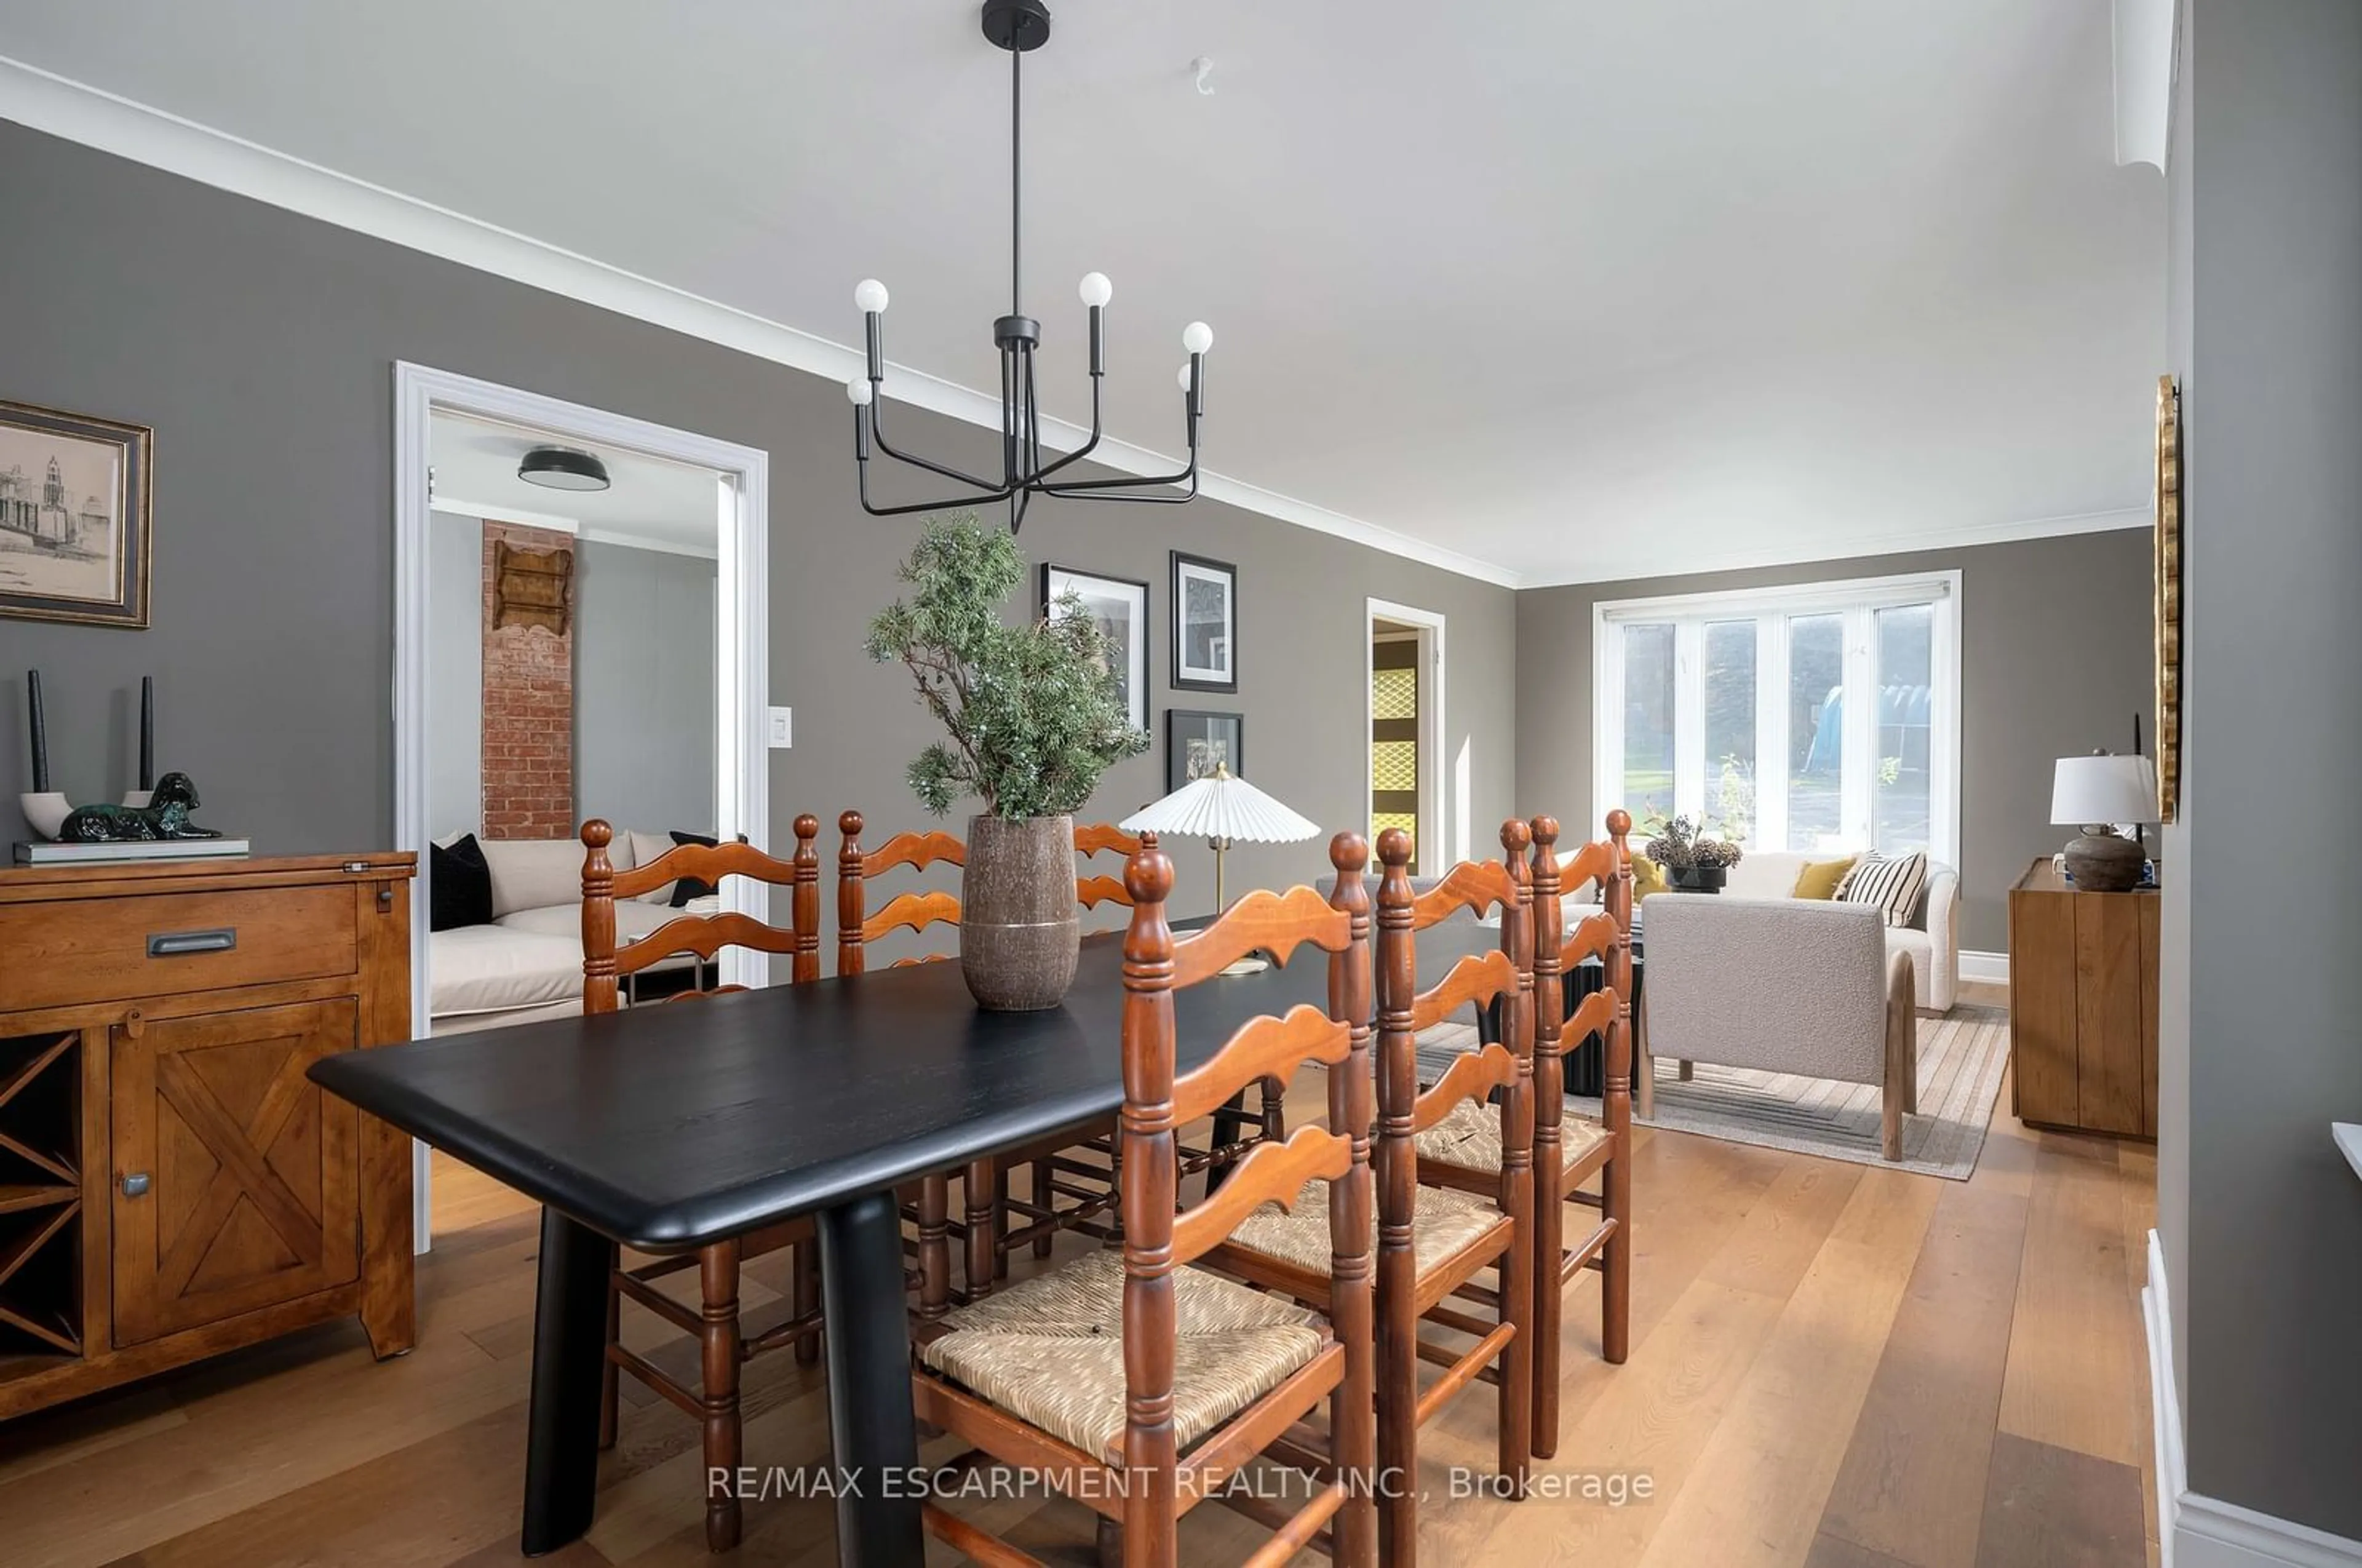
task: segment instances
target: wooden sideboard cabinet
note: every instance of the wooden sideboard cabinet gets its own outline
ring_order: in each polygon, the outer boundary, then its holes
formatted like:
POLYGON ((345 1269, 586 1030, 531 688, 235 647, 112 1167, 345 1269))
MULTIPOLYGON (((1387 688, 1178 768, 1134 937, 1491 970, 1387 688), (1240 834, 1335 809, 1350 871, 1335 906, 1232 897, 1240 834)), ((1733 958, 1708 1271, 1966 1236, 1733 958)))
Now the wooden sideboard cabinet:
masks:
POLYGON ((130 863, 0 869, 0 1419, 336 1317, 358 1314, 379 1357, 408 1351, 414 1336, 410 1140, 312 1086, 304 1073, 321 1055, 409 1039, 409 855, 130 863))
POLYGON ((2120 894, 2075 891, 2047 857, 2034 863, 2009 897, 2013 1109, 2027 1123, 2149 1138, 2157 1136, 2159 899, 2153 889, 2120 894))

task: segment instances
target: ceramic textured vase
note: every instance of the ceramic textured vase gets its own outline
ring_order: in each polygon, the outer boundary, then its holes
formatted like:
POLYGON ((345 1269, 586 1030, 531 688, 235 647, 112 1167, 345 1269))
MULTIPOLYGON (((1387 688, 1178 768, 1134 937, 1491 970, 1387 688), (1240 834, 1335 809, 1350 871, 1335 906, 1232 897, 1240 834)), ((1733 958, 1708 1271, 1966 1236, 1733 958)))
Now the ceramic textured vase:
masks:
POLYGON ((982 814, 969 820, 962 892, 960 960, 965 979, 978 1006, 990 1010, 1036 1010, 1058 1006, 1075 978, 1080 935, 1071 817, 1064 815, 1011 821, 982 814))

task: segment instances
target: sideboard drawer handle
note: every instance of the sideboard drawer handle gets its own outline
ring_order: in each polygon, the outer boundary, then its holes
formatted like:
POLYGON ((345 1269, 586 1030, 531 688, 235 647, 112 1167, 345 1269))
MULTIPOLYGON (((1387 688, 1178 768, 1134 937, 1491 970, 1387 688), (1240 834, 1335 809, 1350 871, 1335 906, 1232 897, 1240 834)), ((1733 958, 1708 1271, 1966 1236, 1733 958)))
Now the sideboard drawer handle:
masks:
POLYGON ((152 958, 231 951, 237 947, 237 933, 235 928, 219 928, 209 930, 151 933, 147 937, 147 955, 152 958))

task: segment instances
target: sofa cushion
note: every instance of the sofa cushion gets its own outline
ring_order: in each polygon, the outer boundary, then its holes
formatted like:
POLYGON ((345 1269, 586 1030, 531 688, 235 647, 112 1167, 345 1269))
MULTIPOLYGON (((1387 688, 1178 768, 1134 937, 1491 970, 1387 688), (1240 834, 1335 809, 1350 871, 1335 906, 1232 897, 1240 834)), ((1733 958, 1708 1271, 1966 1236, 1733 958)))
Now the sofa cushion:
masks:
POLYGON ((582 988, 582 964, 579 933, 556 935, 493 924, 467 926, 429 934, 430 1014, 434 1017, 497 1012, 580 999, 582 988))
MULTIPOLYGON (((579 902, 584 849, 576 839, 490 840, 482 844, 491 880, 492 916, 496 920, 518 911, 579 902)), ((618 834, 609 849, 610 863, 619 871, 637 865, 628 834, 618 834)))
MULTIPOLYGON (((714 895, 719 890, 713 884, 697 878, 682 877, 674 881, 669 901, 674 908, 684 908, 696 900, 714 895)), ((674 830, 668 834, 676 845, 714 847, 719 843, 716 836, 674 830)))
POLYGON ((1772 851, 1748 851, 1738 865, 1728 868, 1723 896, 1770 899, 1793 897, 1797 877, 1809 857, 1801 853, 1772 851))
POLYGON ((1792 889, 1792 897, 1809 900, 1832 900, 1845 878, 1858 862, 1858 855, 1823 861, 1807 861, 1800 870, 1792 889))
MULTIPOLYGON (((579 979, 580 962, 581 905, 579 900, 569 903, 520 911, 500 917, 495 928, 517 933, 566 937, 573 944, 575 966, 579 979)), ((718 913, 719 898, 708 898, 678 911, 668 906, 625 899, 615 902, 617 943, 624 944, 646 936, 677 916, 718 913)))
POLYGON ((1860 858, 1839 885, 1835 895, 1838 902, 1873 905, 1882 910, 1888 926, 1905 927, 1915 924, 1927 880, 1929 861, 1924 852, 1915 851, 1893 857, 1871 853, 1860 858))
POLYGON ((473 834, 459 834, 450 845, 430 845, 429 864, 430 932, 438 932, 464 926, 489 923, 492 919, 492 898, 488 867, 480 844, 473 834))

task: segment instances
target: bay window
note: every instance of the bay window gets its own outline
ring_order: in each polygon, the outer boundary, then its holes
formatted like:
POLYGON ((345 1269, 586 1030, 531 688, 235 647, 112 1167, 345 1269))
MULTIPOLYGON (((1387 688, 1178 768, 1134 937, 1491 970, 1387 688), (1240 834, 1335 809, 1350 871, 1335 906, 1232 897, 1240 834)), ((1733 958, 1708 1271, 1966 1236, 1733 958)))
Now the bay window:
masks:
POLYGON ((1958 866, 1959 692, 1958 572, 1600 603, 1595 610, 1595 820, 1615 805, 1628 809, 1638 828, 1683 813, 1752 850, 1925 852, 1958 866))

